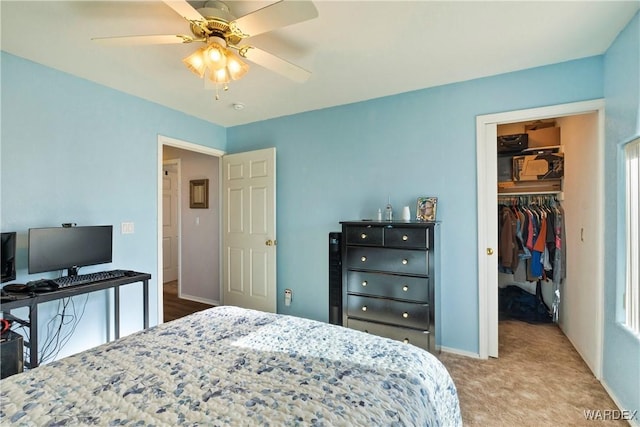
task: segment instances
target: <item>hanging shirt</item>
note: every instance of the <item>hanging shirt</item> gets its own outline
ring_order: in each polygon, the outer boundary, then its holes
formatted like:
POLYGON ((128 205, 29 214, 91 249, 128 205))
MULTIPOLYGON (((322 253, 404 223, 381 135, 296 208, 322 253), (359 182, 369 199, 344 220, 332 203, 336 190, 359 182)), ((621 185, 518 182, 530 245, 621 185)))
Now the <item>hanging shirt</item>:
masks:
POLYGON ((499 256, 500 264, 504 267, 514 270, 517 268, 518 260, 518 248, 516 238, 517 220, 510 208, 506 207, 502 207, 501 213, 500 224, 499 256))

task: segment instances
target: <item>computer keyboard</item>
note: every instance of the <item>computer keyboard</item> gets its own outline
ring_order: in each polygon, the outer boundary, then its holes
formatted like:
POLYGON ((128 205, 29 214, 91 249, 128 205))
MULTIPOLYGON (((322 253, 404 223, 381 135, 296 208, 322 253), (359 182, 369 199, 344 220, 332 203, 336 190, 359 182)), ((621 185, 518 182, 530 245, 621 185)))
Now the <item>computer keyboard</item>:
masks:
POLYGON ((122 270, 113 270, 109 271, 105 271, 74 276, 65 276, 55 279, 50 280, 60 287, 60 288, 81 285, 94 282, 118 278, 126 276, 126 271, 122 270))

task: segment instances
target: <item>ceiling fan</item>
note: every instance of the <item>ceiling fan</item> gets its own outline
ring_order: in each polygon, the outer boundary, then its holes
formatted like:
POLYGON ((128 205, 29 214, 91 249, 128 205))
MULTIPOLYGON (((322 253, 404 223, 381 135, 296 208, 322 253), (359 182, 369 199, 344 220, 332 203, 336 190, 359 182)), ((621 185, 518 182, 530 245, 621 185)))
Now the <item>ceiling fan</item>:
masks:
POLYGON ((185 0, 163 0, 166 4, 190 23, 191 34, 122 36, 93 38, 92 40, 102 44, 120 45, 177 44, 183 43, 202 42, 206 45, 182 60, 188 68, 201 78, 206 76, 217 85, 221 83, 226 91, 228 81, 241 79, 248 70, 248 66, 230 50, 235 50, 243 58, 297 82, 305 82, 312 73, 300 67, 261 49, 241 43, 250 37, 290 25, 312 19, 319 15, 312 1, 293 1, 281 0, 238 18, 232 15, 227 5, 221 1, 207 1, 202 8, 196 9, 185 0))

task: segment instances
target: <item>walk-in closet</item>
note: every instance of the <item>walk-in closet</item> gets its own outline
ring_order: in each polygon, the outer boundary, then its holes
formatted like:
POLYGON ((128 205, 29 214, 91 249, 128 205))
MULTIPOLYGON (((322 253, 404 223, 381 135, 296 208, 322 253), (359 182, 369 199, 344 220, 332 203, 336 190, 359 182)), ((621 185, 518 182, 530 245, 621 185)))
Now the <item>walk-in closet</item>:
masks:
POLYGON ((595 374, 600 364, 602 340, 602 249, 604 208, 602 204, 602 157, 598 143, 601 129, 597 112, 562 117, 536 118, 528 121, 497 125, 498 189, 498 303, 500 320, 515 320, 536 324, 556 323, 595 374))

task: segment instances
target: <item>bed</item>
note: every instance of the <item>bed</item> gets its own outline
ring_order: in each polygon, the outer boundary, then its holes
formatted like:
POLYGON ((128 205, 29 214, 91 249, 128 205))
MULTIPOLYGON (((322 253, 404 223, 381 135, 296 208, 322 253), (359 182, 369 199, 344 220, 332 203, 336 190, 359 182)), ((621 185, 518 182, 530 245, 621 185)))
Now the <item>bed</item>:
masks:
POLYGON ((0 384, 0 424, 35 426, 72 425, 118 425, 193 426, 197 425, 352 426, 391 425, 456 426, 462 424, 456 389, 446 369, 434 356, 414 346, 324 323, 295 317, 224 306, 210 309, 127 336, 118 340, 2 380, 0 384))

